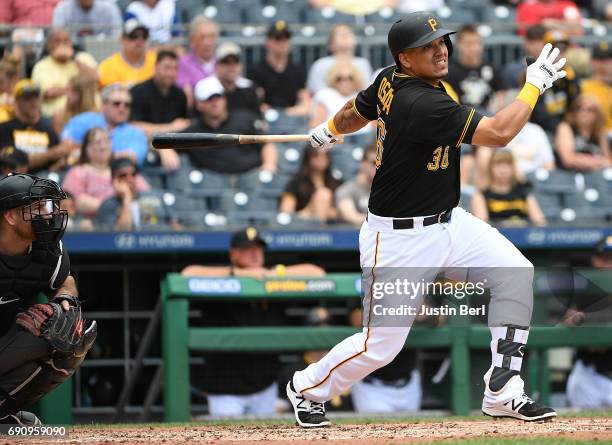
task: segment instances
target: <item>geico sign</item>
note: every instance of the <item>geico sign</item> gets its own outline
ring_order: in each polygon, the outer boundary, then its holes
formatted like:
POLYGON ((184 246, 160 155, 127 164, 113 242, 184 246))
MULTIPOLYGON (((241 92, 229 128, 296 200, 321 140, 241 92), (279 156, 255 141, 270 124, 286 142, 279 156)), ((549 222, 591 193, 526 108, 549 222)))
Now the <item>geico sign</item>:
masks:
POLYGON ((197 279, 193 278, 188 280, 188 287, 191 292, 202 294, 236 294, 241 292, 241 284, 239 280, 235 279, 197 279))

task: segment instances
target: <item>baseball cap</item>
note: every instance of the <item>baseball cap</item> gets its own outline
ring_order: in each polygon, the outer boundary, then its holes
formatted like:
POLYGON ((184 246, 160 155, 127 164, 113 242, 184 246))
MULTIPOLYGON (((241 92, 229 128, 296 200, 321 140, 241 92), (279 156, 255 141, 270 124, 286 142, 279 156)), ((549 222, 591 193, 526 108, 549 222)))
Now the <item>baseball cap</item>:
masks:
POLYGON ((270 39, 287 39, 291 38, 291 33, 285 21, 279 20, 272 24, 267 30, 266 37, 270 39))
POLYGON ((210 76, 206 78, 199 81, 198 82, 195 87, 194 93, 196 100, 200 101, 204 101, 208 100, 214 96, 224 96, 224 88, 216 76, 210 76))
POLYGON ((259 245, 264 248, 268 245, 259 235, 258 231, 253 227, 247 227, 246 229, 235 232, 232 236, 230 243, 230 248, 242 248, 254 245, 259 245))
POLYGON ((120 170, 120 169, 125 167, 130 166, 134 167, 135 171, 137 171, 137 166, 134 160, 128 157, 119 157, 112 160, 110 165, 111 169, 111 173, 113 177, 114 176, 116 171, 120 170))
POLYGON ((219 45, 216 51, 215 56, 218 61, 221 61, 231 56, 236 57, 239 61, 241 54, 241 49, 236 43, 227 41, 219 45))
POLYGON ((6 146, 0 150, 0 165, 14 169, 21 166, 28 164, 28 155, 24 151, 17 149, 12 146, 6 146))
POLYGON ((566 45, 570 43, 568 35, 565 32, 558 30, 551 30, 546 32, 543 39, 545 43, 557 44, 561 43, 566 45))
POLYGON ((39 84, 28 78, 19 80, 14 87, 14 97, 17 98, 24 97, 39 96, 41 92, 41 89, 39 84))
POLYGON ((612 45, 606 42, 601 42, 593 48, 592 55, 592 59, 600 60, 604 60, 612 58, 612 45))
POLYGON ((130 18, 124 22, 123 27, 123 35, 128 36, 132 34, 135 30, 141 29, 145 31, 148 38, 149 32, 148 27, 141 22, 136 18, 130 18))

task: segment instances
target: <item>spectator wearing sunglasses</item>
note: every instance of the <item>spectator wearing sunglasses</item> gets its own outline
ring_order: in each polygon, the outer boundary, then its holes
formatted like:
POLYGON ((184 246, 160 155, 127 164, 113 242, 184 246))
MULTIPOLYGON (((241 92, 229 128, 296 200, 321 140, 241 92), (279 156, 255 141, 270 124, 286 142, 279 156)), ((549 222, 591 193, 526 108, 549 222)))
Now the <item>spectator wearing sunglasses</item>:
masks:
POLYGON ((593 171, 612 165, 608 140, 604 128, 604 114, 598 101, 593 96, 581 95, 573 102, 565 116, 564 120, 558 125, 555 136, 555 148, 557 152, 559 167, 566 169, 578 171, 593 171))
POLYGON ((103 201, 99 208, 95 222, 97 228, 105 230, 144 230, 167 229, 179 230, 182 226, 164 203, 162 198, 158 193, 139 191, 137 183, 137 167, 131 158, 116 158, 111 163, 111 172, 114 195, 103 201))
POLYGON ((156 58, 156 54, 148 49, 149 29, 135 18, 129 18, 124 24, 120 51, 112 55, 100 63, 99 68, 99 78, 100 86, 104 87, 114 83, 120 83, 129 87, 137 83, 143 82, 151 78, 154 73, 156 58))
MULTIPOLYGON (((327 73, 326 79, 328 86, 320 90, 314 95, 312 103, 312 112, 309 124, 311 129, 329 119, 364 87, 364 80, 359 69, 349 60, 341 60, 332 66, 327 73)), ((361 134, 370 132, 372 127, 369 124, 353 134, 361 134)))
POLYGON ((112 150, 115 157, 128 157, 132 159, 140 166, 144 162, 148 149, 147 139, 143 131, 128 123, 132 100, 129 90, 121 84, 112 84, 103 89, 101 94, 102 100, 102 113, 88 112, 79 114, 68 121, 62 133, 62 141, 67 140, 82 144, 88 131, 94 127, 100 127, 106 129, 110 134, 112 150))

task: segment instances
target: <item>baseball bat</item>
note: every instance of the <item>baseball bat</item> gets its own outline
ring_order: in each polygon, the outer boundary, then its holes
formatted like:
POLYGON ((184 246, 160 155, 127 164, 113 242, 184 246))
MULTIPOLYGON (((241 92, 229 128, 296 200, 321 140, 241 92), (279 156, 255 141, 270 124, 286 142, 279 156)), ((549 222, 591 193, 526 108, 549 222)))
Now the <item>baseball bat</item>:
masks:
POLYGON ((175 149, 186 149, 215 147, 228 145, 251 144, 262 144, 272 142, 306 142, 310 140, 310 136, 306 134, 274 135, 245 135, 225 134, 203 133, 163 133, 153 136, 152 143, 153 147, 160 149, 170 148, 175 149))

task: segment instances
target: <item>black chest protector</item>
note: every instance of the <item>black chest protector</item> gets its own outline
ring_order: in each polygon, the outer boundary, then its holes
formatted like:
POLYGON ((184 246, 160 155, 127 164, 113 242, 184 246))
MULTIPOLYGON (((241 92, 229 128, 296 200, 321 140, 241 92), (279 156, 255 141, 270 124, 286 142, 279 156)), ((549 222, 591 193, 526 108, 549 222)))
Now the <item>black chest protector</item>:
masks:
MULTIPOLYGON (((37 295, 42 292, 49 295, 62 284, 68 276, 70 269, 69 259, 60 242, 55 244, 34 242, 29 253, 25 255, 15 256, 0 255, 0 318, 4 321, 4 316, 10 313, 16 313, 19 308, 25 308, 36 303, 37 295)), ((0 330, 5 327, 0 325, 0 330)))

